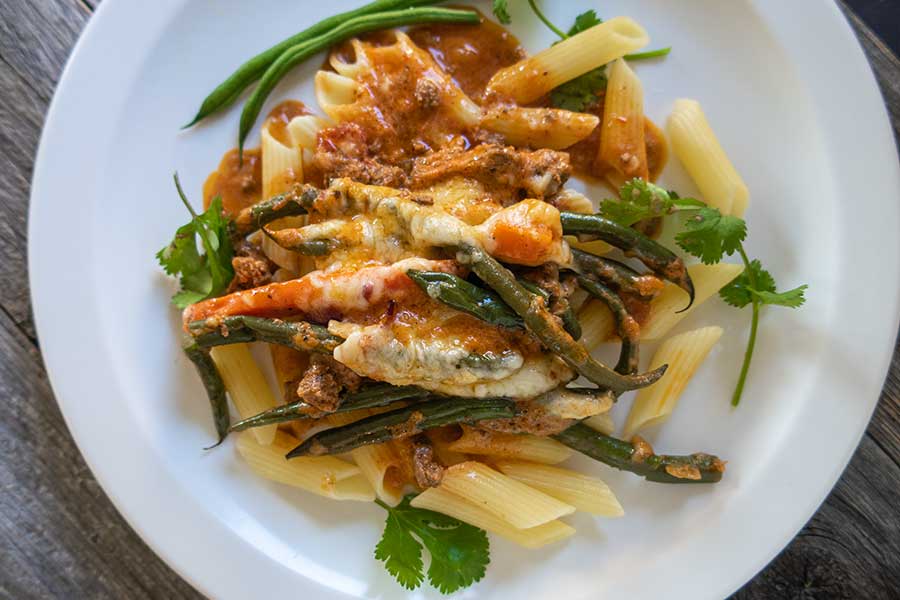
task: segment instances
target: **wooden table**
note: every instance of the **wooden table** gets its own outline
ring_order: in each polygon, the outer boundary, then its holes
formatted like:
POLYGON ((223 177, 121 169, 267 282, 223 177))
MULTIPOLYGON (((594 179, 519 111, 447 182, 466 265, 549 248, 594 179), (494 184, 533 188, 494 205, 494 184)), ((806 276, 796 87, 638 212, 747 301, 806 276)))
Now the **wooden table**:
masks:
MULTIPOLYGON (((154 555, 117 513, 84 463, 65 426, 44 372, 30 309, 26 260, 26 222, 32 166, 45 113, 65 59, 99 0, 5 0, 0 3, 0 153, 0 393, 4 406, 0 429, 0 598, 198 598, 198 594, 154 555)), ((896 353, 877 411, 849 467, 823 506, 786 550, 734 597, 741 598, 896 598, 900 593, 900 384, 900 351, 896 353)), ((900 62, 867 26, 845 6, 872 63, 890 110, 895 135, 900 131, 900 62)), ((886 25, 878 19, 878 1, 850 0, 851 5, 866 10, 876 28, 886 25)), ((893 20, 884 31, 900 28, 900 21, 893 20)), ((882 10, 897 12, 886 0, 882 10)))

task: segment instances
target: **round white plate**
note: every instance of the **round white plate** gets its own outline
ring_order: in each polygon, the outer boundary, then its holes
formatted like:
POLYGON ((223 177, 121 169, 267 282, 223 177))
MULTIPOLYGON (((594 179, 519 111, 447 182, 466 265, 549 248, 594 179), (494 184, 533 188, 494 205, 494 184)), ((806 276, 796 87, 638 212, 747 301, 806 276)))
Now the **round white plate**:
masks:
MULTIPOLYGON (((637 64, 652 118, 662 123, 676 97, 698 98, 751 190, 749 253, 767 265, 784 288, 809 283, 808 302, 801 310, 767 308, 744 402, 737 411, 728 405, 747 335, 749 312, 727 308, 716 298, 681 324, 680 330, 715 322, 727 328, 723 340, 690 386, 672 420, 649 438, 660 451, 711 451, 729 460, 725 481, 713 486, 652 485, 584 459, 576 462, 607 480, 626 507, 626 518, 606 521, 579 515, 571 520, 580 531, 567 542, 533 553, 494 538, 488 576, 460 597, 723 598, 753 576, 795 535, 833 486, 857 444, 878 398, 897 330, 900 178, 892 135, 874 79, 847 23, 832 2, 609 0, 595 6, 603 16, 630 15, 646 26, 656 45, 674 46, 669 58, 637 64)), ((343 0, 327 2, 210 0, 145 2, 105 0, 74 50, 49 111, 34 176, 30 221, 30 275, 39 335, 51 381, 73 435, 100 483, 129 522, 170 565, 201 591, 216 598, 262 598, 281 591, 304 597, 391 597, 403 594, 372 555, 385 515, 375 504, 338 503, 259 480, 237 459, 232 443, 204 453, 213 436, 207 402, 197 379, 179 352, 178 315, 167 303, 173 286, 159 271, 153 256, 187 217, 172 188, 171 173, 177 169, 196 206, 203 179, 236 139, 237 107, 189 132, 178 132, 210 89, 247 57, 314 22, 357 3, 343 0)), ((547 46, 553 39, 519 0, 513 0, 513 30, 532 52, 547 46)), ((319 62, 315 58, 279 86, 272 98, 298 97, 313 102, 309 77, 319 62)), ((544 3, 552 20, 566 25, 591 2, 544 3)), ((693 192, 678 164, 671 164, 665 181, 686 193, 693 192)), ((416 595, 438 597, 428 588, 416 595)))

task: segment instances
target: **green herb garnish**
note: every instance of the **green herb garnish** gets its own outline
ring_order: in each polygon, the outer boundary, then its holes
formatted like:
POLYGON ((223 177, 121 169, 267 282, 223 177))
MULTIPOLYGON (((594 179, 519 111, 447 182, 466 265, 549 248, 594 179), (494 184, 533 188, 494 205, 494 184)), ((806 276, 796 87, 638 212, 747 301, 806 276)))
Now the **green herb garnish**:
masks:
POLYGON ((178 229, 172 242, 155 255, 167 274, 179 276, 181 289, 173 296, 172 303, 181 309, 199 301, 222 294, 228 287, 234 275, 232 264, 233 251, 229 236, 230 232, 230 222, 223 212, 221 198, 215 197, 207 210, 198 215, 187 200, 176 172, 174 179, 179 197, 192 216, 191 221, 178 229), (204 253, 199 253, 196 238, 199 237, 204 253))
POLYGON ((508 4, 507 0, 493 0, 492 9, 493 13, 501 24, 507 25, 511 24, 511 18, 508 11, 508 4))
POLYGON ((630 226, 640 221, 664 216, 679 210, 691 210, 706 207, 704 203, 692 198, 682 198, 675 193, 639 178, 635 178, 625 183, 620 189, 620 200, 604 200, 600 202, 599 212, 602 216, 625 226, 630 226))
POLYGON ((375 548, 375 558, 384 562, 386 568, 402 586, 410 590, 418 588, 426 577, 422 553, 423 544, 430 554, 431 560, 427 572, 428 583, 447 595, 483 579, 490 558, 488 537, 484 531, 445 515, 433 511, 415 508, 410 505, 411 496, 406 496, 396 508, 376 500, 388 513, 382 538, 375 548))

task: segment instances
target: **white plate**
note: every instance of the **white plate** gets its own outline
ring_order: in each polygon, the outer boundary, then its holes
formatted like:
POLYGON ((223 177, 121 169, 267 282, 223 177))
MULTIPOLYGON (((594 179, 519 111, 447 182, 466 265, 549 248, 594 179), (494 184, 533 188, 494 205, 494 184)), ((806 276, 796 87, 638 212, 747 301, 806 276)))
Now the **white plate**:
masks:
MULTIPOLYGON (((707 450, 730 460, 724 482, 714 486, 660 486, 582 460, 579 464, 605 477, 620 496, 628 516, 614 522, 576 516, 577 537, 543 552, 527 552, 495 538, 488 576, 461 597, 724 597, 749 579, 795 535, 836 482, 866 426, 881 389, 897 330, 900 178, 891 130, 873 78, 850 28, 831 2, 610 0, 596 7, 605 16, 628 14, 646 25, 656 44, 675 47, 669 59, 639 65, 652 117, 662 122, 676 97, 698 97, 751 190, 749 251, 769 266, 784 287, 809 283, 809 303, 800 311, 774 308, 764 313, 760 342, 742 407, 732 412, 728 402, 745 343, 749 313, 726 308, 717 299, 682 324, 682 330, 703 323, 721 323, 727 332, 668 425, 650 438, 658 448, 673 452, 707 450)), ((177 168, 196 205, 203 179, 234 140, 238 109, 187 133, 178 133, 207 92, 245 58, 313 22, 351 6, 351 1, 318 2, 217 0, 142 2, 105 0, 77 45, 49 111, 35 171, 30 220, 30 274, 38 329, 48 372, 72 433, 101 484, 128 521, 170 565, 204 593, 219 598, 262 598, 280 591, 303 597, 396 596, 402 592, 371 556, 384 518, 377 505, 332 502, 261 481, 236 459, 232 443, 209 453, 201 450, 212 438, 209 410, 199 383, 178 350, 178 318, 167 302, 171 289, 152 256, 187 218, 173 191, 170 174, 177 168)), ((532 52, 553 41, 521 2, 514 1, 514 31, 532 52)), ((312 98, 308 77, 319 62, 313 59, 278 88, 272 98, 312 98)), ((544 3, 555 23, 567 23, 590 2, 544 3)), ((666 181, 689 193, 683 172, 673 163, 666 181)))

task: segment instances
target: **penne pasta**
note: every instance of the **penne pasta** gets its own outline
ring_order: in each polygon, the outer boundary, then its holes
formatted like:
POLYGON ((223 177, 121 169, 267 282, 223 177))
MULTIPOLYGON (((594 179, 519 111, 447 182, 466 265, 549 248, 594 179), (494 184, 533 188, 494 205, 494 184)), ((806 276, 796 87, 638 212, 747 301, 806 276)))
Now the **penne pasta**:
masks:
POLYGON ((299 399, 297 395, 297 385, 308 367, 309 363, 309 357, 307 353, 299 351, 279 345, 271 344, 269 348, 277 384, 284 402, 288 403, 299 399))
POLYGON ((519 459, 548 464, 556 464, 565 460, 571 456, 573 451, 560 443, 549 438, 535 436, 527 434, 513 434, 487 431, 464 426, 461 438, 447 444, 447 448, 453 452, 469 454, 519 459))
MULTIPOLYGON (((712 265, 695 264, 687 267, 695 288, 695 297, 693 305, 688 310, 683 310, 687 300, 687 294, 675 285, 667 283, 661 293, 651 301, 649 315, 641 327, 640 340, 645 341, 659 340, 681 321, 736 277, 743 271, 743 265, 728 263, 721 263, 712 265)), ((582 341, 588 349, 592 350, 602 343, 616 340, 615 325, 611 312, 601 301, 594 299, 586 304, 579 313, 579 321, 582 326, 582 341)))
POLYGON ((262 129, 261 136, 261 159, 263 198, 270 198, 275 195, 286 191, 290 184, 296 182, 302 182, 303 174, 300 150, 296 146, 290 147, 283 144, 271 134, 267 126, 262 129))
POLYGON ((502 474, 479 462, 469 461, 447 468, 442 481, 439 487, 468 500, 518 529, 526 529, 538 526, 574 512, 574 507, 502 474))
POLYGON ((362 42, 355 38, 350 41, 354 56, 353 62, 345 62, 342 55, 333 51, 329 57, 329 63, 334 70, 341 75, 353 79, 357 79, 365 69, 372 68, 364 50, 362 42))
POLYGON ((284 455, 300 442, 285 432, 278 432, 271 445, 260 445, 250 432, 241 432, 238 437, 237 445, 238 451, 254 472, 267 479, 302 489, 329 498, 340 500, 373 501, 375 497, 373 489, 361 475, 359 467, 334 457, 301 457, 287 460, 284 455))
POLYGON ((582 193, 569 188, 565 188, 558 193, 554 199, 554 204, 561 212, 565 211, 586 214, 593 214, 595 211, 594 203, 582 193))
POLYGON ((519 461, 500 460, 495 463, 496 468, 506 475, 518 481, 543 492, 582 511, 598 516, 613 517, 621 517, 625 513, 615 495, 603 481, 574 471, 557 467, 519 461))
POLYGON ((353 114, 348 112, 348 107, 356 102, 358 85, 354 79, 333 72, 320 70, 316 75, 314 81, 315 93, 318 104, 325 114, 338 123, 343 122, 348 115, 353 114))
POLYGON ((681 99, 675 102, 674 109, 668 120, 668 129, 673 151, 683 164, 700 191, 707 204, 720 210, 722 213, 742 217, 749 202, 749 190, 725 152, 708 121, 698 101, 681 99))
POLYGON ((609 78, 604 104, 604 111, 595 171, 609 173, 607 179, 618 189, 625 181, 635 178, 649 180, 649 176, 645 135, 645 119, 643 109, 643 89, 640 81, 623 58, 614 61, 609 69, 609 78))
POLYGON ((531 549, 539 548, 566 538, 574 534, 576 529, 561 521, 555 520, 527 529, 517 529, 498 517, 466 499, 456 495, 439 486, 435 488, 430 488, 415 497, 411 502, 412 507, 430 510, 444 514, 509 540, 521 546, 531 549))
MULTIPOLYGON (((304 263, 309 263, 309 261, 304 261, 305 257, 300 253, 284 248, 276 243, 270 236, 264 234, 260 236, 260 246, 264 254, 273 262, 280 267, 295 273, 301 273, 303 269, 304 263)), ((295 216, 276 220, 266 225, 266 228, 271 231, 276 231, 287 228, 295 228, 304 226, 306 223, 306 216, 295 216)))
POLYGON ((571 37, 511 66, 497 72, 488 83, 487 92, 510 98, 520 105, 531 103, 548 93, 554 88, 589 71, 602 66, 649 44, 649 36, 639 24, 627 17, 616 17, 571 37))
POLYGON ((536 108, 502 107, 489 111, 482 117, 481 126, 485 129, 502 135, 508 144, 534 148, 564 149, 589 136, 599 123, 599 119, 594 115, 551 108, 536 108))
POLYGON ((405 479, 402 475, 401 460, 391 443, 384 443, 363 446, 355 449, 350 454, 363 475, 373 488, 376 497, 390 506, 396 506, 403 499, 403 490, 405 479))
MULTIPOLYGON (((218 346, 211 349, 211 356, 222 378, 229 395, 241 419, 246 418, 275 407, 277 403, 269 385, 251 353, 248 344, 238 344, 218 346)), ((266 426, 253 428, 252 431, 258 443, 262 445, 267 445, 273 442, 277 429, 277 425, 266 426)))
POLYGON ((318 132, 327 127, 327 122, 323 119, 314 115, 303 115, 294 118, 288 123, 287 128, 289 134, 295 146, 311 150, 316 148, 318 132))
POLYGON ((686 332, 669 338, 663 342, 654 355, 649 368, 654 369, 668 363, 668 369, 661 379, 651 386, 640 390, 632 406, 624 427, 624 438, 629 439, 641 429, 663 422, 669 418, 689 381, 723 333, 722 328, 713 326, 686 332))

